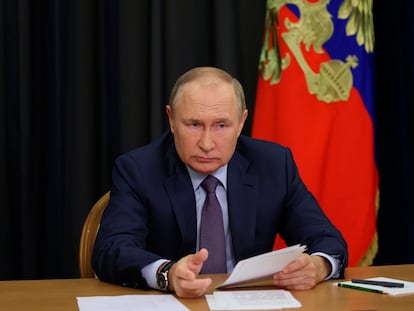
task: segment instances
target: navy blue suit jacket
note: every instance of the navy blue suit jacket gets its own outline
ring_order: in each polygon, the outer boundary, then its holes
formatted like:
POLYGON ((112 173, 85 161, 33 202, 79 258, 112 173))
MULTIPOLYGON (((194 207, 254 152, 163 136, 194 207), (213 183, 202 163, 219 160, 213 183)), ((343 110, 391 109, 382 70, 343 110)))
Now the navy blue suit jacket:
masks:
MULTIPOLYGON (((119 156, 115 161, 110 201, 104 213, 94 248, 93 265, 95 272, 100 279, 108 282, 143 288, 147 285, 141 274, 142 267, 161 258, 177 260, 186 255, 196 252, 196 241, 197 235, 195 199, 191 181, 185 165, 176 154, 172 133, 167 132, 157 141, 119 156)), ((290 150, 278 144, 253 139, 243 135, 239 138, 235 152, 228 165, 227 193, 229 220, 234 254, 236 262, 246 258, 273 250, 276 233, 280 233, 288 245, 300 243, 307 245, 309 253, 323 252, 340 259, 341 265, 341 277, 347 262, 347 246, 341 234, 331 223, 322 211, 312 194, 306 188, 300 177, 290 150)))

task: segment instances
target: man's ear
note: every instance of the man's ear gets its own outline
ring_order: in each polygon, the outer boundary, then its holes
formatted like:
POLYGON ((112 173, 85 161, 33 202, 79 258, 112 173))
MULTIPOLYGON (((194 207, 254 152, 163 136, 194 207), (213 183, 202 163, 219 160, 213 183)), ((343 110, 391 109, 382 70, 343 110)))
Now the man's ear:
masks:
POLYGON ((174 133, 174 125, 173 114, 172 107, 170 105, 166 105, 166 111, 168 118, 171 132, 174 133))
POLYGON ((239 128, 239 132, 238 136, 240 136, 241 133, 243 128, 248 115, 248 111, 246 108, 243 113, 239 128))

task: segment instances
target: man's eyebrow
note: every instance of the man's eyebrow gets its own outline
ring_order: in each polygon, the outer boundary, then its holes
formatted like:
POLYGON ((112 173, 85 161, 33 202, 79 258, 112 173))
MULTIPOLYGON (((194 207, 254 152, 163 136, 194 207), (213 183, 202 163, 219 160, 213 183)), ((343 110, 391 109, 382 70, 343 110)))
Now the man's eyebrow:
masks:
POLYGON ((231 120, 227 118, 218 118, 220 119, 216 119, 215 122, 227 122, 225 123, 231 122, 231 120))
POLYGON ((189 123, 202 123, 200 119, 194 118, 184 118, 183 117, 182 122, 189 123))

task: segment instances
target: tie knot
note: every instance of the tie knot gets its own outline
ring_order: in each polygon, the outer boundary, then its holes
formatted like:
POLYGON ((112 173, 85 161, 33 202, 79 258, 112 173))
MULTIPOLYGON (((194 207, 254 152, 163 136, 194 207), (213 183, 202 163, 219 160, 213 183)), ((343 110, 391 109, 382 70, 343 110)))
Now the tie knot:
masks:
POLYGON ((201 185, 206 192, 209 193, 214 193, 218 184, 218 179, 211 175, 209 175, 202 181, 201 185))

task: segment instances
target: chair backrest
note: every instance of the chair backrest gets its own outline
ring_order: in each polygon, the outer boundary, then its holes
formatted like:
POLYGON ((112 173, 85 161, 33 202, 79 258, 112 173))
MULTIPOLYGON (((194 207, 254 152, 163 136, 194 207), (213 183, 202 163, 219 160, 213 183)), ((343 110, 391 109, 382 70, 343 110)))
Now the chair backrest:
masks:
POLYGON ((80 240, 79 255, 79 270, 81 278, 91 278, 95 277, 95 273, 92 267, 92 258, 93 248, 103 212, 107 205, 109 201, 110 196, 110 192, 108 191, 97 201, 89 212, 87 217, 84 223, 82 231, 80 240))

